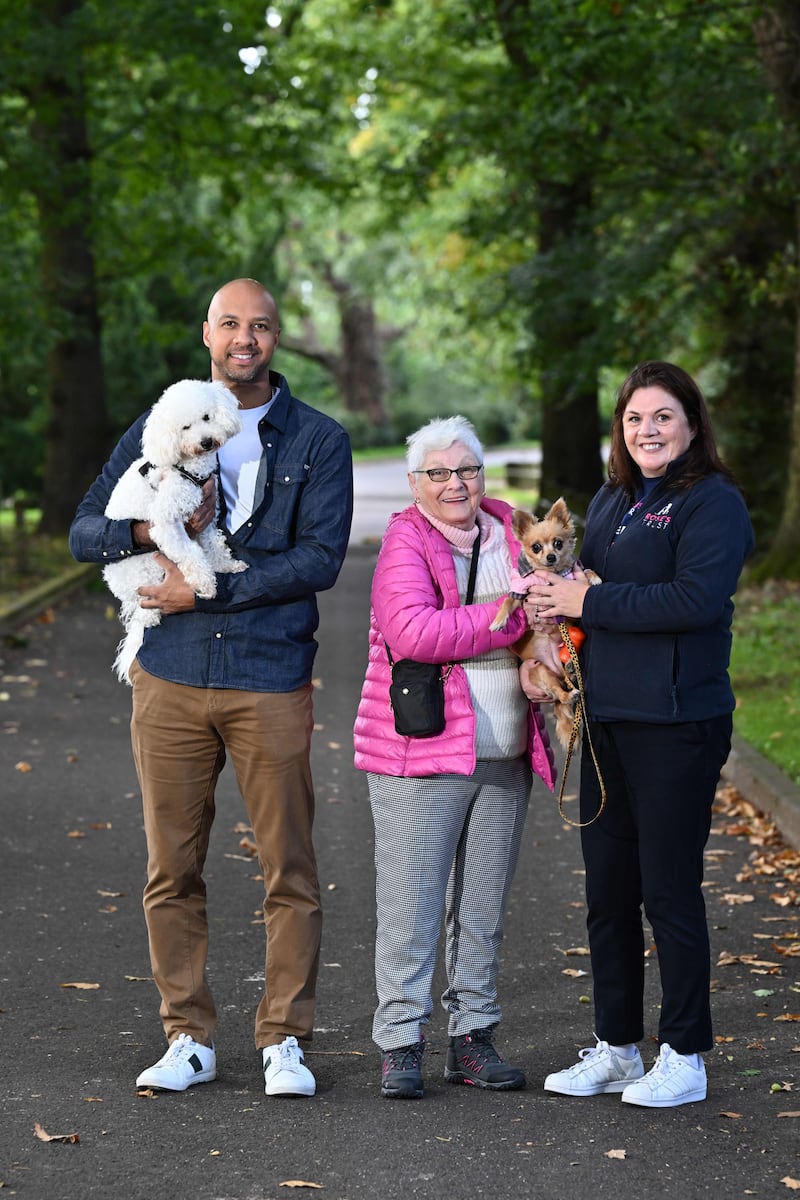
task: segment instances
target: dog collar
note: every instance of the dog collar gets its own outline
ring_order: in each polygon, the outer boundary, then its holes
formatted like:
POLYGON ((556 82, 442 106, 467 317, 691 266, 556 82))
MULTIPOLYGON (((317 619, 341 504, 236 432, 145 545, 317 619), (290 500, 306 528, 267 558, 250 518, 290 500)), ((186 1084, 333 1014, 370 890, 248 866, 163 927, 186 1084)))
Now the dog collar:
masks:
MULTIPOLYGON (((183 477, 200 487, 202 487, 212 476, 212 472, 204 477, 196 477, 184 468, 178 465, 176 465, 171 468, 175 470, 183 477)), ((154 464, 148 462, 144 462, 139 469, 140 474, 146 478, 150 471, 155 469, 154 464)))

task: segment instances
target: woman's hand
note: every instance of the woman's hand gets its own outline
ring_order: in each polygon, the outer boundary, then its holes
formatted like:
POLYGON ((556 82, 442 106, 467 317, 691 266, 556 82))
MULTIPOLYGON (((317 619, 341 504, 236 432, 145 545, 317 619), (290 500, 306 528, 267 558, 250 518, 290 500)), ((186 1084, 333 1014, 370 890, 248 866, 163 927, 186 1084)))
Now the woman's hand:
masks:
POLYGON ((539 704, 544 703, 552 702, 552 697, 541 690, 538 686, 531 682, 530 673, 533 669, 539 665, 536 659, 522 660, 519 670, 520 683, 523 691, 527 698, 531 701, 539 704))
POLYGON ((527 618, 532 625, 536 624, 537 619, 550 619, 564 617, 579 619, 582 614, 584 599, 590 585, 585 572, 576 566, 573 572, 574 578, 567 578, 547 572, 535 571, 524 605, 527 618))

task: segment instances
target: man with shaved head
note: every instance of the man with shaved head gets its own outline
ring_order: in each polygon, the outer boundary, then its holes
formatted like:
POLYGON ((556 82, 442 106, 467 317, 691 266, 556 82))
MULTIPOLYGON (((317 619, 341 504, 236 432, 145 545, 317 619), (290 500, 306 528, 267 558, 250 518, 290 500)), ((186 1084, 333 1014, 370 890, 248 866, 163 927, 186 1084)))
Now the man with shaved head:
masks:
MULTIPOLYGON (((186 527, 195 535, 214 520, 219 489, 221 516, 233 554, 249 566, 243 573, 218 574, 214 599, 197 597, 173 562, 159 555, 164 582, 140 588, 141 606, 161 610, 162 622, 148 629, 130 673, 133 688, 132 747, 142 793, 148 860, 144 902, 153 974, 161 997, 160 1013, 169 1049, 137 1078, 137 1086, 176 1091, 216 1078, 216 1009, 206 976, 208 929, 203 871, 214 814, 215 784, 229 755, 253 830, 263 874, 266 937, 265 988, 255 1017, 255 1039, 268 1095, 314 1095, 316 1081, 304 1062, 302 1048, 311 1040, 321 932, 321 907, 312 835, 314 799, 309 760, 313 724, 311 676, 318 619, 316 593, 334 585, 347 548, 352 512, 352 466, 348 435, 335 421, 293 397, 286 379, 270 367, 281 334, 277 305, 270 293, 254 279, 235 279, 213 295, 201 336, 210 353, 212 379, 223 382, 238 398, 243 428, 219 450, 219 475, 205 485, 203 500, 186 527)), ((113 486, 131 462, 140 457, 144 413, 122 438, 78 509, 69 538, 76 559, 104 563, 155 549, 146 521, 111 521, 103 515, 113 486)))

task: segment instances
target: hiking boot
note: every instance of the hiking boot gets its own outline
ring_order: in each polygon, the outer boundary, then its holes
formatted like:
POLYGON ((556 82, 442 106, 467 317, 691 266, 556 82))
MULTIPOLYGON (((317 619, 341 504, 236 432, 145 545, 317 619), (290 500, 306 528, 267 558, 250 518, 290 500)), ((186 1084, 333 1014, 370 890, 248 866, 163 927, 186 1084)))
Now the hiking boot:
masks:
POLYGON ((445 1068, 445 1079, 454 1084, 466 1084, 492 1090, 514 1090, 524 1087, 526 1082, 524 1072, 504 1062, 492 1043, 490 1028, 472 1030, 469 1034, 450 1037, 445 1068))
POLYGON ((171 1044, 160 1060, 139 1075, 136 1081, 137 1088, 152 1088, 171 1091, 184 1091, 196 1084, 216 1079, 216 1058, 214 1048, 196 1042, 186 1034, 180 1034, 171 1044))
POLYGON ((265 1094, 269 1096, 314 1096, 316 1087, 314 1076, 305 1065, 303 1052, 294 1036, 288 1036, 281 1043, 262 1048, 262 1065, 265 1082, 265 1094))
POLYGON ((631 1059, 622 1058, 614 1052, 607 1042, 598 1040, 596 1047, 582 1049, 579 1053, 579 1062, 567 1069, 548 1075, 544 1083, 544 1090, 566 1095, 583 1096, 623 1092, 628 1085, 641 1078, 644 1073, 644 1067, 638 1049, 631 1059))
POLYGON ((668 1044, 663 1043, 652 1069, 640 1079, 626 1087, 622 1094, 622 1102, 649 1107, 673 1107, 706 1099, 707 1087, 705 1067, 702 1061, 699 1068, 694 1066, 683 1056, 674 1051, 668 1044))
POLYGON ((421 1039, 418 1043, 382 1052, 381 1095, 386 1098, 421 1098, 424 1093, 421 1065, 425 1044, 421 1039))

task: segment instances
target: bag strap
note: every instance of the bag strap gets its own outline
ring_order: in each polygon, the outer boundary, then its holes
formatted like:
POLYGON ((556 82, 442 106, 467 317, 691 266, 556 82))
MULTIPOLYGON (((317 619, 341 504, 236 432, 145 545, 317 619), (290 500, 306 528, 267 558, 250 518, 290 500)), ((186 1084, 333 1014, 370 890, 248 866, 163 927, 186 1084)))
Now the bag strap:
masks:
POLYGON ((480 530, 478 526, 478 534, 474 542, 473 546, 469 576, 465 600, 465 604, 470 604, 473 599, 476 579, 481 537, 480 530))
MULTIPOLYGON (((476 580, 481 538, 480 529, 478 527, 478 533, 473 545, 467 588, 465 599, 465 604, 470 604, 474 596, 474 592, 476 580)), ((388 659, 390 666, 394 666, 394 662, 386 640, 385 645, 388 659)), ((451 668, 453 664, 449 664, 451 668)))

